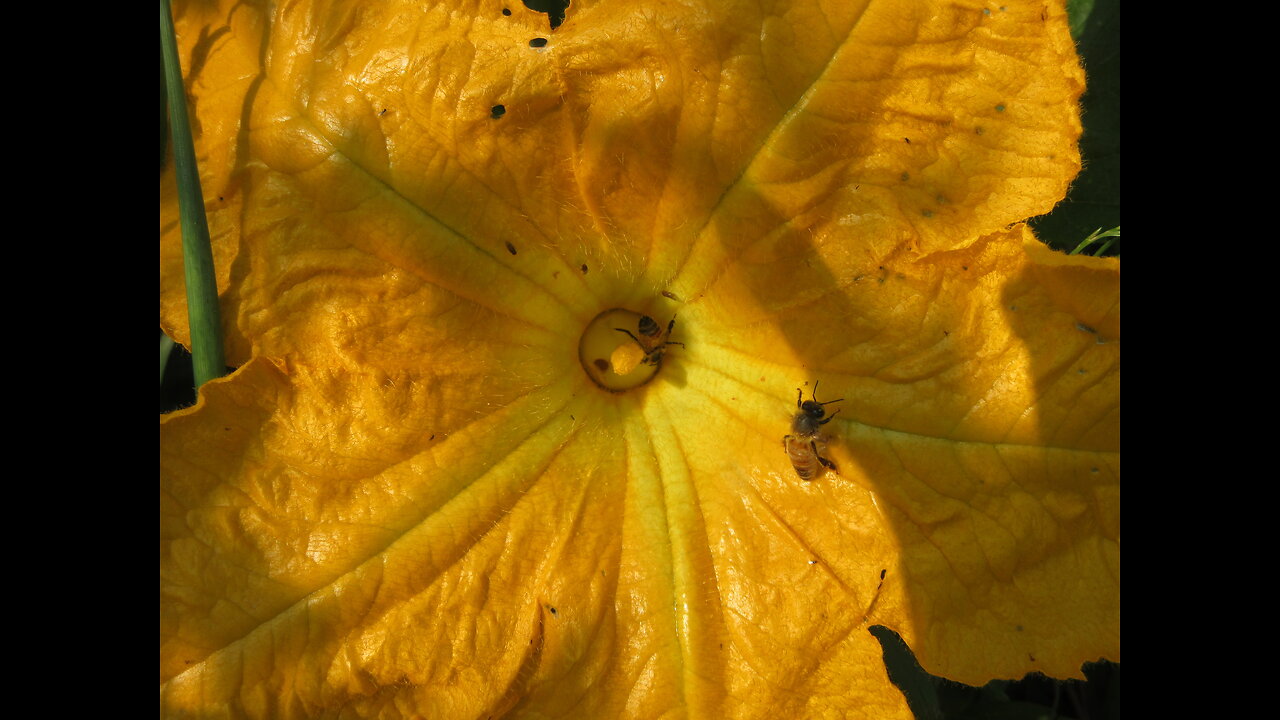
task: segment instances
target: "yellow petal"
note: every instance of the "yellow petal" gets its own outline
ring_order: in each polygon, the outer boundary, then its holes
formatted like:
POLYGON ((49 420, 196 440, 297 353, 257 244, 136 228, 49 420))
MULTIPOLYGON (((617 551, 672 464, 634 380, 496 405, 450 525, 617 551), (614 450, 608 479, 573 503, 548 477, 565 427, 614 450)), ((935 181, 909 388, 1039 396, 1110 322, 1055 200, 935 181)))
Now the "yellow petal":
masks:
MULTIPOLYGON (((358 717, 907 717, 867 627, 879 622, 903 634, 928 670, 972 683, 1033 671, 1077 677, 1081 661, 1118 657, 1118 262, 1051 255, 1018 222, 1058 202, 1075 170, 1081 78, 1061 9, 910 4, 683 4, 577 2, 554 33, 540 13, 490 2, 191 5, 177 10, 232 358, 241 370, 202 388, 200 404, 162 420, 161 694, 165 713, 297 717, 344 713, 358 717), (613 393, 591 380, 584 361, 637 370, 644 350, 621 334, 587 360, 580 355, 588 324, 608 310, 680 320, 651 381, 613 393), (813 442, 837 468, 801 481, 782 446, 802 393, 817 385, 832 419, 813 442)), ((185 318, 178 278, 162 282, 162 323, 182 337, 185 318)), ((175 238, 162 189, 162 272, 171 267, 175 238)))

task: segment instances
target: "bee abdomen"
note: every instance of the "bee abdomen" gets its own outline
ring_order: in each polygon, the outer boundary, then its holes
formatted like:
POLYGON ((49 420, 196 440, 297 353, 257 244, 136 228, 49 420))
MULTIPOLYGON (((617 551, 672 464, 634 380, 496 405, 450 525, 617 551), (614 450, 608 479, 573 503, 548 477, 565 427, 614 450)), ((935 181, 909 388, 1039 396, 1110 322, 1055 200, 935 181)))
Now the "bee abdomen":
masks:
POLYGON ((817 453, 813 449, 812 441, 808 442, 793 435, 786 435, 783 440, 784 449, 798 477, 807 481, 812 479, 819 473, 817 453))

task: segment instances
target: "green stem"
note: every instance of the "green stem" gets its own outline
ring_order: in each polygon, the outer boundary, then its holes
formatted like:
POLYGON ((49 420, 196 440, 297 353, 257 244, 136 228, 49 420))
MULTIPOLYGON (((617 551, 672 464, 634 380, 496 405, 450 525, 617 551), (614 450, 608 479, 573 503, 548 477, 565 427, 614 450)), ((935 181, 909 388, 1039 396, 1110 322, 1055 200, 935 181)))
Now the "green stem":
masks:
POLYGON ((161 39, 168 102, 173 140, 173 154, 178 184, 184 264, 194 375, 197 388, 208 380, 222 376, 226 366, 221 340, 221 326, 213 259, 183 85, 169 0, 160 0, 161 39))

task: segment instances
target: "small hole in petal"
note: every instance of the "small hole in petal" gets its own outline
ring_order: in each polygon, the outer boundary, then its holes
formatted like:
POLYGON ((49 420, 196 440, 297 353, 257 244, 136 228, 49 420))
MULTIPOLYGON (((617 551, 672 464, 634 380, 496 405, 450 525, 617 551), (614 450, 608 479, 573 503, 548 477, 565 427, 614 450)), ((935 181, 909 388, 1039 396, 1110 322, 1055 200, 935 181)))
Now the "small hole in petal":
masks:
POLYGON ((503 8, 502 13, 505 16, 510 16, 511 14, 511 10, 507 8, 503 8))
POLYGON ((546 46, 549 41, 545 38, 534 38, 529 41, 529 46, 536 48, 541 48, 546 46))
POLYGON ((517 251, 515 246, 509 241, 505 243, 507 249, 512 255, 516 255, 517 251))
POLYGON ((584 275, 588 273, 588 267, 585 263, 581 265, 581 271, 584 275))
POLYGON ((491 118, 496 119, 501 118, 505 114, 506 110, 504 105, 499 104, 495 105, 491 108, 491 118))

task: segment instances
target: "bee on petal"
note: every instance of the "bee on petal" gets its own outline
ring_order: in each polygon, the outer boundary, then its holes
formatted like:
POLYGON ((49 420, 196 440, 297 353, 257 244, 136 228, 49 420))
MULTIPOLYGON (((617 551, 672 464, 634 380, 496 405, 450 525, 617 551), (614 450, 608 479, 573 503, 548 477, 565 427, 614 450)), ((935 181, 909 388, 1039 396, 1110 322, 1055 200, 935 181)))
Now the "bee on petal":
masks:
POLYGON ((823 467, 838 472, 835 464, 820 453, 825 449, 824 438, 820 430, 821 426, 831 421, 839 409, 827 416, 823 405, 841 402, 844 398, 820 403, 816 399, 816 380, 811 401, 802 401, 802 391, 797 387, 797 406, 799 410, 794 416, 792 422, 793 433, 783 437, 783 447, 797 474, 803 480, 811 480, 820 475, 823 467))
POLYGON ((615 330, 626 334, 634 340, 644 352, 642 363, 655 366, 659 365, 668 345, 678 345, 684 348, 684 343, 668 340, 675 323, 675 315, 670 321, 665 332, 661 331, 660 327, 654 319, 646 315, 639 320, 638 326, 639 336, 624 328, 614 328, 615 330))

